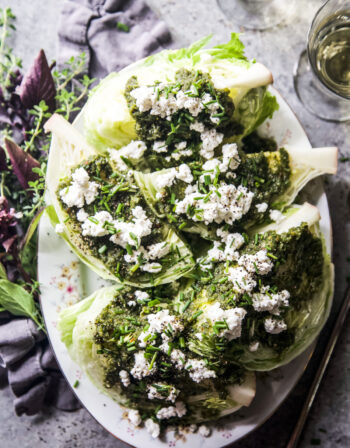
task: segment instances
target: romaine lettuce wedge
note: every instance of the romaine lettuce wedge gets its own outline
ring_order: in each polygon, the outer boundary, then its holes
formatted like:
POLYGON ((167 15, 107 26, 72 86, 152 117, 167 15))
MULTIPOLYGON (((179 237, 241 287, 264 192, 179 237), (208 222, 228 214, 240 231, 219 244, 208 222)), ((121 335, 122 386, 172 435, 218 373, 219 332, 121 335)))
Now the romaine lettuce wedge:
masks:
MULTIPOLYGON (((143 286, 171 282, 188 273, 194 266, 191 251, 171 226, 153 217, 136 185, 117 173, 113 173, 113 169, 108 160, 87 143, 77 130, 60 116, 54 115, 46 124, 46 130, 53 132, 53 141, 49 156, 47 179, 48 202, 53 206, 49 210, 49 215, 53 223, 61 228, 60 233, 83 262, 103 278, 138 286, 143 286), (84 226, 99 225, 96 217, 100 213, 101 203, 99 196, 88 206, 86 202, 83 208, 65 204, 62 198, 72 187, 71 174, 79 168, 85 170, 100 170, 111 173, 108 179, 99 184, 96 175, 95 180, 102 195, 102 201, 109 197, 107 205, 102 213, 109 216, 106 226, 95 232, 96 237, 92 236, 94 229, 84 237, 84 226), (142 245, 142 240, 129 230, 128 239, 133 238, 129 244, 117 239, 119 234, 112 224, 124 213, 131 223, 135 221, 136 209, 148 219, 141 218, 138 230, 142 233, 146 224, 153 227, 149 232, 146 249, 142 245), (147 247, 159 253, 150 256, 150 264, 147 258, 147 247), (78 218, 78 210, 88 217, 83 224, 78 218), (115 235, 116 240, 112 245, 111 238, 115 235), (136 255, 140 252, 140 258, 136 255)), ((94 176, 94 171, 90 171, 90 175, 94 176)), ((125 227, 122 221, 119 225, 125 227)))
POLYGON ((203 48, 208 42, 210 38, 205 38, 195 43, 188 48, 176 50, 165 50, 128 66, 118 73, 111 74, 97 86, 83 109, 86 138, 95 146, 104 150, 111 147, 119 148, 138 138, 135 128, 135 121, 130 113, 124 93, 127 82, 132 76, 136 77, 140 86, 154 85, 155 81, 164 82, 173 81, 177 70, 184 69, 198 71, 209 74, 216 88, 221 89, 228 89, 230 97, 233 101, 236 109, 234 116, 235 120, 242 126, 242 133, 233 138, 236 142, 252 131, 266 118, 272 115, 279 107, 265 88, 273 81, 270 71, 261 64, 254 62, 249 62, 244 55, 243 45, 239 39, 239 34, 232 33, 230 41, 226 44, 218 45, 208 49, 203 48))
MULTIPOLYGON (((166 354, 168 349, 154 349, 147 353, 158 353, 156 364, 151 374, 144 372, 145 377, 140 380, 139 373, 133 375, 134 354, 138 351, 159 346, 158 341, 142 343, 144 337, 140 338, 143 322, 147 322, 147 315, 140 314, 141 306, 145 311, 152 298, 171 291, 146 289, 141 292, 127 287, 114 286, 98 290, 85 299, 61 311, 58 326, 62 338, 72 358, 88 376, 98 389, 115 400, 121 405, 139 410, 140 414, 155 418, 160 408, 176 404, 174 400, 168 400, 155 392, 163 393, 172 388, 177 395, 176 403, 180 401, 184 404, 186 411, 184 415, 175 419, 176 423, 189 424, 219 418, 235 412, 243 406, 249 406, 255 395, 256 386, 254 373, 232 366, 227 372, 221 369, 222 378, 207 378, 199 382, 193 381, 188 377, 187 371, 191 372, 191 365, 186 370, 179 366, 179 361, 166 354), (172 370, 177 372, 177 378, 165 371, 173 363, 172 370), (125 371, 124 376, 130 379, 124 384, 119 375, 119 371, 125 371), (137 305, 129 306, 129 301, 138 297, 137 305), (155 397, 150 399, 149 394, 152 387, 155 397), (108 337, 109 332, 113 333, 113 338, 108 337), (124 329, 127 321, 128 330, 124 329), (122 330, 123 338, 119 337, 122 330), (118 322, 124 323, 121 327, 118 322)), ((172 328, 174 332, 181 317, 177 316, 172 328)), ((161 422, 166 425, 175 422, 173 420, 161 422)), ((163 303, 162 312, 169 309, 163 303)), ((200 358, 194 358, 188 362, 197 362, 200 358)))

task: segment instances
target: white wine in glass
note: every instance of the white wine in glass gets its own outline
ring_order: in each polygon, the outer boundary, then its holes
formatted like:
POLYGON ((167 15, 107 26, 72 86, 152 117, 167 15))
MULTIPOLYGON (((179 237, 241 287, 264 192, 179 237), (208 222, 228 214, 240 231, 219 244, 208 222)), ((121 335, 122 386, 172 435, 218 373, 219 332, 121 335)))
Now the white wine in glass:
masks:
POLYGON ((294 0, 216 0, 219 6, 227 18, 238 25, 248 29, 259 30, 264 30, 277 25, 286 20, 292 13, 294 5, 294 0))
POLYGON ((315 115, 325 120, 338 122, 350 120, 350 0, 328 0, 317 13, 309 30, 307 50, 302 53, 294 74, 294 82, 297 94, 306 108, 315 115))

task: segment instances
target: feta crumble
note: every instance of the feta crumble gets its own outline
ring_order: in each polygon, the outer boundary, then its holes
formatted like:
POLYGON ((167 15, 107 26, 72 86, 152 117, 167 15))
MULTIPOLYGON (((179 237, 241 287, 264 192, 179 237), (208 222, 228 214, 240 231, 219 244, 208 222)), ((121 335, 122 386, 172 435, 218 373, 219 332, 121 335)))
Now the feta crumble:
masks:
POLYGON ((230 341, 238 338, 241 336, 242 326, 242 322, 244 318, 247 313, 243 308, 238 307, 227 310, 223 310, 220 306, 220 302, 215 302, 214 304, 206 306, 205 310, 202 316, 210 321, 215 326, 215 322, 222 321, 226 322, 228 328, 221 329, 218 335, 220 337, 224 337, 230 341))
POLYGON ((200 155, 204 158, 208 160, 213 158, 214 154, 214 149, 219 146, 223 142, 224 134, 218 132, 214 129, 206 129, 202 132, 200 136, 202 144, 200 151, 200 155))
POLYGON ((184 416, 187 412, 186 407, 183 402, 179 401, 180 402, 176 402, 175 406, 171 406, 162 408, 157 412, 156 416, 159 420, 173 418, 171 417, 176 417, 180 418, 184 416))
POLYGON ((162 258, 167 255, 170 251, 170 247, 168 243, 166 242, 159 242, 161 243, 156 243, 147 247, 148 255, 149 259, 153 260, 156 259, 162 258))
POLYGON ((64 233, 64 225, 60 223, 58 224, 56 224, 55 228, 55 232, 58 234, 64 233))
POLYGON ((76 217, 79 222, 83 222, 87 220, 89 216, 87 212, 86 213, 84 209, 79 209, 76 215, 76 217))
POLYGON ((175 214, 186 214, 194 221, 203 221, 207 225, 213 222, 220 224, 224 222, 228 224, 233 224, 233 222, 238 220, 249 211, 254 194, 245 187, 240 185, 237 188, 233 185, 227 185, 221 182, 220 187, 210 186, 210 195, 204 195, 199 191, 197 186, 193 186, 185 191, 185 197, 181 200, 176 200, 176 205, 175 214), (189 210, 193 209, 194 213, 187 214, 189 210))
POLYGON ((138 352, 134 354, 135 363, 134 366, 130 372, 133 377, 140 380, 145 377, 151 375, 156 372, 156 363, 153 364, 152 369, 150 369, 150 365, 147 359, 145 359, 143 350, 138 352))
POLYGON ((128 165, 121 159, 124 157, 132 161, 137 162, 143 155, 147 148, 146 144, 142 141, 131 141, 129 144, 119 149, 109 149, 109 153, 111 161, 115 163, 116 166, 119 171, 125 171, 129 169, 128 165))
POLYGON ((165 141, 155 141, 152 147, 153 151, 157 152, 158 153, 163 153, 168 151, 168 146, 167 146, 165 141))
POLYGON ((266 249, 263 249, 254 254, 246 254, 241 256, 238 261, 239 265, 244 267, 247 271, 252 273, 256 273, 260 275, 265 275, 271 271, 274 266, 272 260, 268 257, 266 249))
POLYGON ((178 169, 178 172, 176 176, 177 178, 178 179, 186 183, 191 183, 193 180, 193 176, 191 171, 188 165, 186 164, 181 164, 178 169))
POLYGON ((109 234, 108 228, 106 230, 105 223, 107 222, 112 223, 113 219, 110 213, 106 211, 97 212, 93 217, 89 218, 91 219, 87 218, 82 224, 82 232, 83 236, 101 237, 109 234))
POLYGON ((180 391, 173 386, 168 386, 170 385, 162 383, 158 383, 154 386, 152 385, 148 386, 148 399, 153 400, 155 399, 169 401, 174 403, 176 399, 180 392, 180 391), (168 395, 165 395, 159 392, 155 386, 161 386, 165 387, 167 394, 168 395))
POLYGON ((256 352, 258 350, 260 343, 258 342, 254 342, 250 344, 249 347, 249 351, 252 352, 256 352))
POLYGON ((98 194, 99 186, 96 182, 90 182, 88 173, 84 168, 80 167, 81 168, 76 169, 72 175, 72 181, 70 185, 62 189, 59 194, 63 202, 69 207, 75 206, 79 208, 83 207, 85 203, 90 204, 95 200, 98 194))
POLYGON ((129 373, 125 370, 121 370, 119 373, 120 378, 122 383, 124 387, 128 387, 130 384, 130 380, 129 373))
POLYGON ((216 372, 207 368, 205 363, 203 360, 195 359, 188 359, 185 368, 188 372, 191 379, 196 382, 198 383, 204 380, 205 379, 211 378, 215 378, 216 376, 216 372))
POLYGON ((219 228, 217 231, 217 236, 221 238, 221 242, 215 240, 213 247, 208 251, 207 256, 207 262, 218 261, 236 261, 239 257, 239 252, 237 251, 244 243, 244 239, 242 235, 238 233, 230 233, 219 228))
POLYGON ((268 311, 272 314, 277 315, 280 313, 280 308, 281 306, 285 307, 289 307, 289 302, 290 294, 287 290, 283 290, 279 292, 274 294, 256 293, 252 295, 253 306, 255 310, 259 312, 268 311))
POLYGON ((128 414, 128 418, 133 425, 137 427, 138 425, 139 427, 142 421, 140 414, 138 410, 129 410, 128 414))
POLYGON ((211 430, 205 425, 200 425, 198 429, 198 433, 203 437, 209 437, 211 433, 211 430))
POLYGON ((267 333, 274 334, 278 334, 286 330, 287 330, 287 325, 284 320, 278 320, 271 317, 269 317, 264 320, 264 326, 267 333))
POLYGON ((273 209, 269 211, 269 216, 271 220, 276 222, 278 223, 283 219, 283 215, 279 210, 273 209))
POLYGON ((149 328, 145 331, 141 332, 138 338, 140 347, 146 347, 146 343, 145 339, 150 335, 158 334, 163 333, 162 335, 163 339, 166 339, 167 337, 163 332, 164 330, 171 329, 172 336, 175 336, 183 330, 183 325, 176 316, 168 314, 170 310, 167 309, 156 312, 158 313, 147 315, 147 319, 149 324, 149 328))
POLYGON ((160 432, 160 428, 159 424, 156 423, 150 418, 145 421, 145 427, 148 433, 150 433, 153 438, 155 438, 159 437, 160 432))
POLYGON ((149 294, 147 292, 139 290, 136 290, 134 293, 136 299, 138 303, 142 303, 148 299, 149 299, 149 294))
POLYGON ((245 268, 238 266, 236 267, 230 267, 228 270, 228 278, 233 284, 233 289, 239 293, 243 294, 245 292, 251 292, 257 284, 252 275, 245 268))
POLYGON ((255 206, 259 214, 260 213, 265 213, 266 209, 267 211, 268 206, 269 205, 265 202, 261 203, 255 205, 257 206, 255 206))

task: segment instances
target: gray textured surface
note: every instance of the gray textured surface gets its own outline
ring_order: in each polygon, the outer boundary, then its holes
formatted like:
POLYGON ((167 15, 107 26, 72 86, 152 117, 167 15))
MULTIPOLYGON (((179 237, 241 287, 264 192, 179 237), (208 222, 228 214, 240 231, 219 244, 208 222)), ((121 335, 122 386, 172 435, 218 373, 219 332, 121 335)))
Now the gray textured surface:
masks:
MULTIPOLYGON (((317 9, 324 3, 319 0, 296 0, 297 8, 294 16, 289 18, 288 24, 265 32, 246 31, 243 38, 249 57, 255 57, 271 69, 275 77, 275 84, 290 104, 303 124, 313 146, 338 145, 343 156, 350 155, 350 126, 323 122, 309 114, 300 104, 293 89, 292 71, 299 54, 304 46, 308 25, 317 9)), ((12 409, 12 397, 8 389, 0 390, 0 416, 2 423, 0 427, 0 445, 9 448, 77 447, 92 448, 115 448, 125 446, 111 436, 94 421, 85 410, 70 414, 58 412, 51 409, 41 416, 16 418, 12 409)), ((307 424, 301 444, 302 448, 312 446, 312 439, 320 439, 323 448, 350 447, 350 319, 348 319, 307 424)), ((215 0, 148 0, 149 4, 167 23, 178 46, 185 45, 206 34, 214 33, 214 42, 226 41, 231 31, 237 31, 237 27, 229 23, 220 11, 215 0)), ((60 0, 0 0, 0 7, 11 6, 18 18, 17 23, 18 33, 12 41, 16 54, 22 58, 26 68, 42 46, 51 60, 55 58, 56 33, 60 0)), ((334 230, 334 259, 336 267, 336 288, 334 312, 343 296, 346 285, 345 277, 350 273, 350 263, 345 260, 350 253, 350 226, 349 211, 350 207, 349 166, 349 162, 340 164, 338 174, 328 181, 327 189, 334 230)), ((317 363, 317 356, 301 381, 286 402, 272 418, 253 434, 236 444, 236 448, 283 448, 291 431, 317 363)), ((325 345, 328 333, 326 328, 318 346, 325 345)))

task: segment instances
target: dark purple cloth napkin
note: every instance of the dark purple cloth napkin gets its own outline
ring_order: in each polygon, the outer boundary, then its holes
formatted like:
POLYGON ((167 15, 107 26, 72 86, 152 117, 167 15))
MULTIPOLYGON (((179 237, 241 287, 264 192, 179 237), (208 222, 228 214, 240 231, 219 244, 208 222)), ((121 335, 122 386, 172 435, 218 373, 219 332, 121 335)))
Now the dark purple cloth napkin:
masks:
MULTIPOLYGON (((160 21, 142 0, 67 0, 62 3, 62 9, 59 26, 59 40, 58 63, 60 67, 72 56, 85 52, 90 76, 99 79, 112 71, 116 71, 137 60, 161 49, 170 39, 170 34, 164 22, 160 21), (123 31, 117 26, 118 22, 130 28, 128 32, 123 31)), ((45 334, 37 329, 35 325, 30 319, 14 317, 4 311, 0 316, 0 388, 8 383, 15 395, 14 406, 17 414, 33 415, 41 410, 43 406, 49 404, 63 410, 71 411, 81 407, 59 369, 45 334)))

